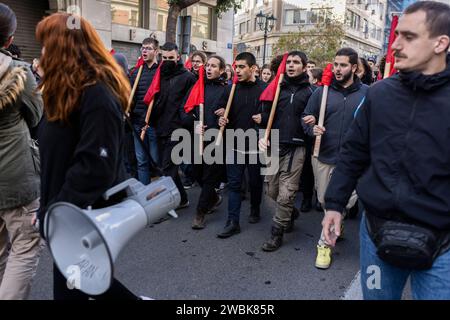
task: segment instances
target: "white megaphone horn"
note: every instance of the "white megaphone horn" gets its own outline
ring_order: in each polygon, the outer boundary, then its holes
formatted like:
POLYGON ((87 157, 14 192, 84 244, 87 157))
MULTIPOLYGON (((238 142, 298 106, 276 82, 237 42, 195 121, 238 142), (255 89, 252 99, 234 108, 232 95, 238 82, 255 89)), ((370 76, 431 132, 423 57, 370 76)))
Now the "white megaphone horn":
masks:
POLYGON ((113 195, 121 191, 126 191, 127 196, 121 203, 105 208, 93 210, 83 210, 72 204, 63 202, 53 204, 47 212, 44 224, 44 233, 55 263, 60 271, 68 280, 68 286, 76 288, 90 295, 98 295, 103 293, 110 287, 114 272, 114 262, 122 249, 134 235, 147 226, 160 220, 167 214, 177 217, 174 210, 180 204, 180 194, 171 177, 163 177, 148 185, 144 185, 135 179, 130 179, 108 190, 103 196, 106 201, 113 195))

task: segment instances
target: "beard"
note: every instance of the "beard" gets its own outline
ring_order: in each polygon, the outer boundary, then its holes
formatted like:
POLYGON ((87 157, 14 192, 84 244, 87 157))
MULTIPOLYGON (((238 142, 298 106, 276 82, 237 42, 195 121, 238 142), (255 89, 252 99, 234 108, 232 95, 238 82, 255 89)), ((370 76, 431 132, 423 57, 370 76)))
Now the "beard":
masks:
POLYGON ((353 76, 353 74, 351 70, 349 73, 345 74, 343 74, 343 76, 342 80, 338 80, 336 79, 337 82, 342 85, 343 84, 344 84, 350 80, 353 76))

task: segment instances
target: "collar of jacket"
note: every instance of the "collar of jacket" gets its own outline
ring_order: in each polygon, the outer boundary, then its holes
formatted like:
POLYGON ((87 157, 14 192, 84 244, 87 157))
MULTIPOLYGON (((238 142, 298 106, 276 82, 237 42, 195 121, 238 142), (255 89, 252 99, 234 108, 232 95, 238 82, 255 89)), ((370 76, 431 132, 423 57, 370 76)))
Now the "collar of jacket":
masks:
POLYGON ((25 89, 25 85, 27 74, 25 67, 18 67, 10 68, 11 63, 13 59, 8 55, 4 54, 2 50, 0 53, 0 93, 1 91, 0 100, 0 110, 2 110, 8 106, 13 105, 21 93, 25 89))
POLYGON ((348 87, 345 88, 339 84, 339 83, 333 76, 333 80, 331 85, 336 91, 343 92, 351 93, 357 91, 361 88, 362 84, 361 80, 355 75, 354 74, 353 84, 348 87))
POLYGON ((174 72, 168 75, 165 75, 162 71, 161 73, 161 77, 165 79, 170 79, 175 77, 186 72, 188 72, 188 70, 184 68, 184 65, 180 58, 175 68, 174 72))
POLYGON ((242 82, 238 82, 239 85, 243 87, 251 87, 256 85, 258 81, 258 79, 254 80, 256 81, 248 81, 242 82))
POLYGON ((446 59, 447 65, 445 70, 439 73, 431 75, 425 75, 421 73, 417 72, 399 72, 399 77, 402 82, 407 86, 414 90, 421 89, 426 91, 430 91, 435 89, 441 86, 450 81, 450 54, 448 54, 446 59))
POLYGON ((205 77, 205 84, 221 86, 223 86, 227 83, 225 83, 223 78, 221 77, 213 79, 210 80, 205 77))
POLYGON ((310 84, 309 79, 309 77, 306 72, 303 73, 295 77, 290 77, 286 75, 282 83, 281 82, 281 86, 292 86, 297 87, 301 86, 308 85, 310 84))

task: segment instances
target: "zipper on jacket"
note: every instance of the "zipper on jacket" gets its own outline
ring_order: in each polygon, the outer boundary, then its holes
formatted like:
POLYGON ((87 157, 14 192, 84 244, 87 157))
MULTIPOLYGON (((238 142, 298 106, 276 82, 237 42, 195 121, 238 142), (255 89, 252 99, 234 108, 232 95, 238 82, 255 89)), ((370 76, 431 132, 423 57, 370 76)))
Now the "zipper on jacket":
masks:
POLYGON ((408 130, 405 136, 404 143, 404 148, 402 153, 400 157, 399 156, 398 170, 397 174, 398 174, 397 184, 396 185, 395 202, 396 206, 400 206, 400 196, 401 182, 400 184, 401 177, 400 173, 402 160, 403 160, 407 151, 406 147, 408 139, 412 130, 412 124, 416 114, 417 105, 419 97, 419 95, 416 91, 414 102, 410 116, 408 120, 408 130))
POLYGON ((295 93, 291 93, 290 102, 291 105, 293 102, 293 100, 295 93))

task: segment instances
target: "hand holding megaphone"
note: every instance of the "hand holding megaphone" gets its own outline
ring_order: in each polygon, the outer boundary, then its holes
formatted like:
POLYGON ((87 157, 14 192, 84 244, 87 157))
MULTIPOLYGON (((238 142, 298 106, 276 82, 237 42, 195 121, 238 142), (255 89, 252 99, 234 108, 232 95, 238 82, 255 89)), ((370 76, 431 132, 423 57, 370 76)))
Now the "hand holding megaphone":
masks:
POLYGON ((135 179, 130 179, 108 190, 103 196, 106 201, 113 195, 126 190, 127 196, 121 203, 105 208, 92 210, 92 209, 83 210, 72 204, 63 202, 53 204, 47 212, 44 224, 44 233, 54 260, 58 268, 73 286, 89 295, 97 295, 105 292, 110 286, 113 276, 114 262, 122 249, 136 234, 147 226, 160 220, 167 214, 177 217, 174 210, 180 204, 180 194, 171 177, 163 177, 148 185, 144 185, 135 179))

